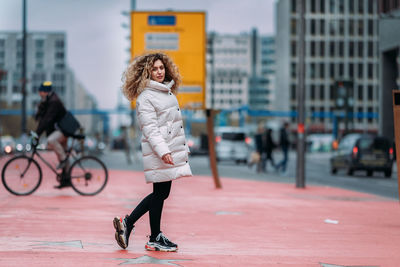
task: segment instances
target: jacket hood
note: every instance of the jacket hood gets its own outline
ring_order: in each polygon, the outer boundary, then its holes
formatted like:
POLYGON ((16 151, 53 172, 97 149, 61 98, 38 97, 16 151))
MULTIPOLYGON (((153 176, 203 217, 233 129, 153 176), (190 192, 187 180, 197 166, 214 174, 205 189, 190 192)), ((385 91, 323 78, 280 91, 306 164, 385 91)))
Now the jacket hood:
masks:
POLYGON ((174 84, 175 83, 174 80, 172 80, 168 83, 165 84, 154 81, 155 80, 151 80, 147 82, 145 90, 146 89, 153 89, 162 91, 166 92, 170 92, 171 90, 171 88, 174 84))

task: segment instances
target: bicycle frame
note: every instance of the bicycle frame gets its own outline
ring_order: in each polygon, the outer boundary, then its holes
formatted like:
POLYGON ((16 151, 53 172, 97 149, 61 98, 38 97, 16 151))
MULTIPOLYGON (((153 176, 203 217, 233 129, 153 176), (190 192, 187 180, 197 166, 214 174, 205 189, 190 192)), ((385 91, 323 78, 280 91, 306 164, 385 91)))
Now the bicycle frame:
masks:
MULTIPOLYGON (((60 172, 58 172, 56 168, 55 168, 47 161, 45 159, 37 150, 37 145, 33 145, 32 148, 32 152, 31 154, 29 163, 26 169, 27 170, 28 170, 32 160, 33 160, 35 155, 37 155, 41 160, 43 162, 47 165, 46 166, 50 168, 50 170, 58 176, 62 174, 64 170, 63 170, 60 172)), ((75 151, 73 147, 76 139, 74 137, 71 145, 70 145, 66 151, 66 157, 67 161, 71 156, 74 160, 77 160, 77 157, 73 155, 73 151, 75 151)), ((25 174, 25 173, 26 172, 22 173, 25 174)))

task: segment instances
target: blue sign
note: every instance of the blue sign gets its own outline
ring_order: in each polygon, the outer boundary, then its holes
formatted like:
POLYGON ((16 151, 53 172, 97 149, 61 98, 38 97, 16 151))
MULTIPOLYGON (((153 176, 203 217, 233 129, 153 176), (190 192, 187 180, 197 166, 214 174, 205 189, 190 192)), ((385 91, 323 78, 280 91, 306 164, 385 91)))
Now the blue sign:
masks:
POLYGON ((149 17, 148 15, 148 25, 153 26, 175 26, 176 24, 176 16, 155 15, 154 15, 150 15, 149 17))

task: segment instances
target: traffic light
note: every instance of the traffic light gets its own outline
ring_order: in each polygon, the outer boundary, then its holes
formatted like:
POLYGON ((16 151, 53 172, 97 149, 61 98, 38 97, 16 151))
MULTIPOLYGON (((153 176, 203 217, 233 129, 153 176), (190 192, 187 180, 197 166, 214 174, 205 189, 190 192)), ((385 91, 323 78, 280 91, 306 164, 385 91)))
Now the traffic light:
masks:
POLYGON ((340 80, 335 82, 335 95, 334 93, 335 106, 337 110, 342 110, 347 111, 351 108, 354 103, 354 98, 353 100, 354 95, 353 90, 353 81, 345 80, 340 80))

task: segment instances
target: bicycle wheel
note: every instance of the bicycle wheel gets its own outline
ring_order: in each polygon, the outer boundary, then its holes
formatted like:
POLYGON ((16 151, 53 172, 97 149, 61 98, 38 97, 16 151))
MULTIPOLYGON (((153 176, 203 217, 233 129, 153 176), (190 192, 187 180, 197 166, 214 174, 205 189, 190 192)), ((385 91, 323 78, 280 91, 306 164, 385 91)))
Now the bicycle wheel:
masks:
POLYGON ((78 193, 82 195, 92 196, 97 194, 103 190, 107 183, 108 179, 108 171, 104 163, 97 158, 92 156, 84 156, 74 161, 69 170, 69 175, 71 179, 71 184, 73 189, 78 193))
POLYGON ((2 170, 2 180, 3 184, 8 191, 13 194, 18 196, 29 195, 33 193, 37 189, 41 183, 42 179, 42 173, 41 169, 39 165, 35 160, 24 155, 20 155, 12 158, 6 162, 2 170))

